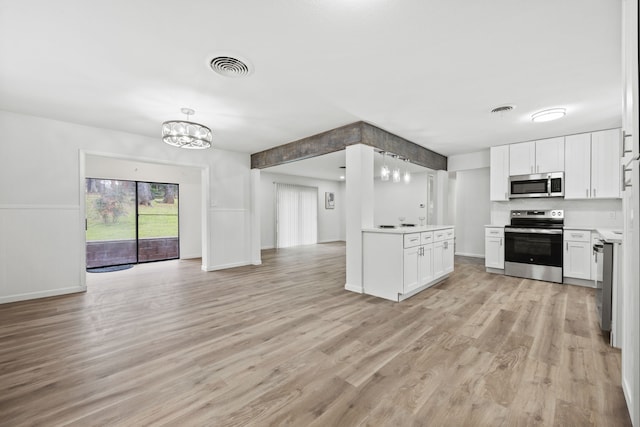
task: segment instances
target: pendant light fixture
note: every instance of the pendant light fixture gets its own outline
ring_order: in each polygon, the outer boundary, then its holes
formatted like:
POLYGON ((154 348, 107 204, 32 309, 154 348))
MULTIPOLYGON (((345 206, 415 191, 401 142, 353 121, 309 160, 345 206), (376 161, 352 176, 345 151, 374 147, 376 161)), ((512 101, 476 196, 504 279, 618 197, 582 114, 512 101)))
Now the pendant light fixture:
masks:
POLYGON ((399 183, 401 179, 401 175, 399 166, 398 164, 399 160, 399 156, 395 155, 393 155, 396 164, 395 165, 392 174, 393 182, 395 183, 399 183))
POLYGON ((188 108, 182 108, 181 112, 187 116, 187 120, 177 120, 164 122, 162 126, 162 138, 165 143, 176 147, 188 149, 206 149, 211 147, 212 137, 212 132, 208 127, 194 122, 189 121, 189 116, 195 114, 195 110, 188 108))
POLYGON ((383 156, 383 165, 381 168, 381 181, 388 181, 390 176, 390 172, 389 168, 386 164, 386 152, 382 151, 381 153, 383 156))
MULTIPOLYGON (((411 175, 407 165, 405 165, 405 171, 403 179, 406 184, 410 183, 411 179, 411 175)), ((406 164, 407 163, 410 162, 408 161, 410 160, 405 158, 404 160, 406 164)))

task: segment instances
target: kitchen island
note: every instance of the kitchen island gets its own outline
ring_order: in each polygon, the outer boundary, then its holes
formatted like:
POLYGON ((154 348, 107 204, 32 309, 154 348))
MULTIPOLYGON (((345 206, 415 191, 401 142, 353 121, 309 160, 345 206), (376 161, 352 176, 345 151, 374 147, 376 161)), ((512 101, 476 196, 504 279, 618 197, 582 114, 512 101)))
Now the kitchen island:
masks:
POLYGON ((421 291, 438 283, 447 278, 454 268, 454 228, 449 225, 436 226, 383 228, 367 228, 362 230, 363 256, 363 293, 398 302, 410 297, 421 291))

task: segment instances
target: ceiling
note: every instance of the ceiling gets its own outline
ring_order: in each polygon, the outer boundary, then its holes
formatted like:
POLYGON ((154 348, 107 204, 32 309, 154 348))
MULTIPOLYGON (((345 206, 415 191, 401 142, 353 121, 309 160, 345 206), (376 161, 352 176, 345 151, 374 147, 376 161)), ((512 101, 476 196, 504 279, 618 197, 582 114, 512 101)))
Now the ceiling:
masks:
POLYGON ((230 1, 178 0, 97 1, 75 0, 0 0, 0 109, 155 137, 159 137, 161 122, 182 117, 181 106, 197 110, 192 119, 213 128, 214 147, 252 153, 362 120, 445 155, 471 152, 494 145, 619 126, 621 110, 620 0, 455 1, 435 0, 255 0, 230 1), (238 55, 249 60, 255 71, 246 78, 225 78, 210 70, 208 61, 219 54, 238 55), (537 110, 561 106, 567 108, 567 117, 553 122, 532 123, 529 116, 537 110), (507 102, 518 106, 501 117, 488 111, 507 102))

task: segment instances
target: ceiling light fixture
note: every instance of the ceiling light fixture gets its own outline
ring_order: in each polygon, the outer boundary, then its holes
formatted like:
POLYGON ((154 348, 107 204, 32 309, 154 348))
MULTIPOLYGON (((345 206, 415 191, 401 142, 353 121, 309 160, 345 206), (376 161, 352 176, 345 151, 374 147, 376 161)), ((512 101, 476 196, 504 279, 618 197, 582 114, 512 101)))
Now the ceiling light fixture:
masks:
POLYGON ((188 149, 206 149, 211 147, 212 137, 212 132, 208 127, 194 122, 189 121, 189 116, 195 114, 195 110, 188 108, 182 108, 181 112, 187 116, 187 120, 177 120, 164 122, 162 126, 162 138, 165 143, 176 147, 188 149))
POLYGON ((562 118, 566 115, 566 108, 554 108, 540 111, 535 113, 531 116, 533 122, 545 122, 554 120, 562 118))

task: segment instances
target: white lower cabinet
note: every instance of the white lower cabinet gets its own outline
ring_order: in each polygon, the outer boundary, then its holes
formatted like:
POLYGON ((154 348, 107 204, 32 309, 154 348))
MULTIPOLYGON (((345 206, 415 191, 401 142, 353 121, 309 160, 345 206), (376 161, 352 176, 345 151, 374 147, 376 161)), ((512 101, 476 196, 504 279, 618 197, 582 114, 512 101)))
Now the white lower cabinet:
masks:
POLYGON ((404 249, 404 262, 403 285, 404 293, 408 293, 424 285, 432 280, 434 276, 433 265, 433 244, 430 244, 421 246, 404 249))
POLYGON ((400 301, 423 289, 436 284, 454 270, 454 228, 443 228, 432 231, 413 232, 409 233, 393 232, 363 231, 363 293, 395 301, 400 301))
POLYGON ((419 260, 419 273, 420 283, 424 284, 429 282, 433 280, 435 276, 433 268, 433 244, 429 244, 422 247, 422 256, 419 260))
POLYGON ((408 292, 419 287, 420 279, 421 256, 422 246, 413 247, 404 249, 404 261, 403 265, 404 269, 403 274, 403 288, 404 292, 408 292))
POLYGON ((504 227, 485 227, 485 267, 496 269, 504 269, 504 227))
POLYGON ((454 240, 448 240, 444 241, 443 258, 444 274, 448 274, 454 271, 454 240))
POLYGON ((563 276, 566 277, 587 280, 591 280, 592 261, 593 263, 591 230, 565 230, 564 235, 563 272, 563 276))

